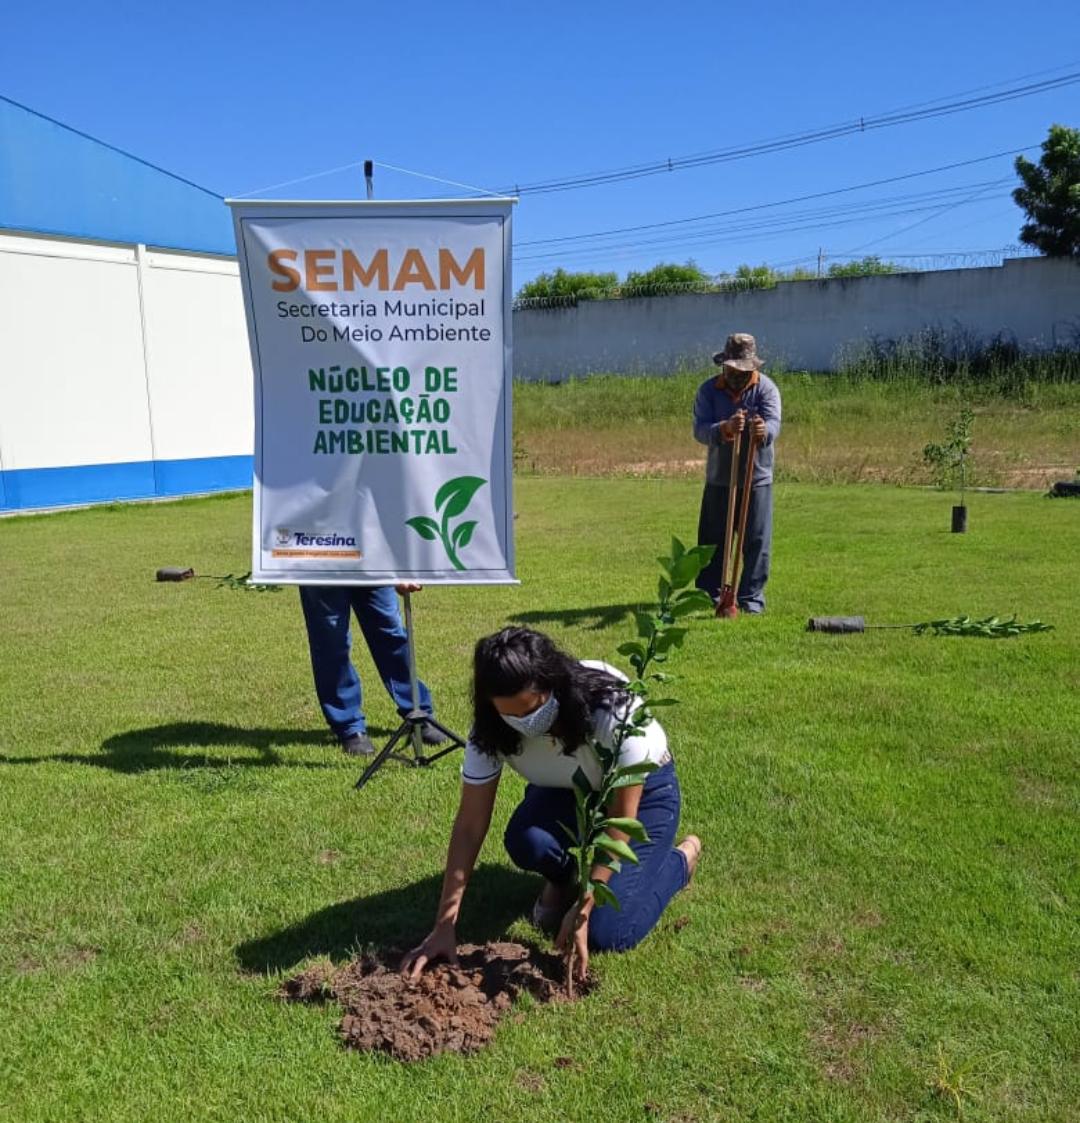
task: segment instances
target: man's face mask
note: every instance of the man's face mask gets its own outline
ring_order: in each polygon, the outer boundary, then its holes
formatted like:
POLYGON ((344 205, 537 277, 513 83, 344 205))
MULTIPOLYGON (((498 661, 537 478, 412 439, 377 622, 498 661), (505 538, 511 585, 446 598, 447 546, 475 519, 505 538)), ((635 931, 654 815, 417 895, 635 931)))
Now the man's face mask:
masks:
POLYGON ((541 704, 537 709, 526 715, 520 717, 508 714, 500 714, 504 722, 520 734, 524 736, 539 736, 547 733, 556 720, 559 709, 558 700, 552 692, 546 701, 541 704))
POLYGON ((746 372, 728 369, 724 370, 724 378, 728 386, 737 392, 739 392, 746 388, 753 376, 753 371, 746 372))

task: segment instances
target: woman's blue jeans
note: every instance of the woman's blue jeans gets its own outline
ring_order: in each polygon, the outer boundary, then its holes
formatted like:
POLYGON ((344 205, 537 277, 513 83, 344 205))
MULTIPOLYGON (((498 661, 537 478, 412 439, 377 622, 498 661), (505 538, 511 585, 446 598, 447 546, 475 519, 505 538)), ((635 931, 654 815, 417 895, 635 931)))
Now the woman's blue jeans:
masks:
MULTIPOLYGON (((651 840, 647 843, 630 842, 640 864, 625 862, 608 884, 621 904, 619 909, 606 905, 593 908, 589 924, 589 945, 595 950, 626 950, 635 946, 653 929, 671 898, 687 884, 689 877, 686 858, 674 845, 679 820, 681 795, 673 761, 647 776, 637 814, 651 840)), ((560 823, 573 827, 575 817, 573 792, 566 789, 544 788, 529 784, 507 827, 504 839, 509 858, 521 869, 536 872, 555 884, 565 884, 573 879, 576 869, 573 857, 567 851, 570 841, 560 823)))

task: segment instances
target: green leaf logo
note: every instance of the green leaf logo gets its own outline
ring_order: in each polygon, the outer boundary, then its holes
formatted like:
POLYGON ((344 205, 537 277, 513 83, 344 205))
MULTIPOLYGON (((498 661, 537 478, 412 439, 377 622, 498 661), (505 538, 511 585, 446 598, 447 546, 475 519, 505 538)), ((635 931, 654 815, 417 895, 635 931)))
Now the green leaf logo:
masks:
POLYGON ((441 514, 441 522, 428 516, 416 516, 406 520, 406 524, 416 531, 423 539, 430 541, 441 540, 448 557, 455 569, 462 570, 466 568, 458 556, 458 551, 468 546, 472 539, 477 523, 476 519, 464 522, 451 529, 450 522, 465 512, 477 492, 487 481, 479 477, 464 476, 451 479, 441 486, 435 496, 434 504, 436 511, 441 514))
POLYGON ((425 540, 434 541, 439 537, 439 526, 434 520, 426 516, 418 516, 407 520, 407 524, 417 531, 425 540))

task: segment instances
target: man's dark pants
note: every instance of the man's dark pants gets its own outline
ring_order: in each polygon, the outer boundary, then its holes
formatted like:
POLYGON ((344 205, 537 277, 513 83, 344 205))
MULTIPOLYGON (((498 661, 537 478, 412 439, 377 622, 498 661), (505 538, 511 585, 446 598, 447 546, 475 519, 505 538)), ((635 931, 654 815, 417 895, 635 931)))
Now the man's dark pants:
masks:
MULTIPOLYGON (((762 613, 765 607, 764 590, 769 574, 772 532, 772 483, 751 487, 745 542, 743 546, 739 585, 736 594, 738 608, 749 613, 762 613)), ((698 533, 698 545, 717 545, 717 550, 712 561, 698 576, 697 585, 715 599, 719 597, 722 574, 722 553, 730 489, 725 486, 705 484, 702 497, 698 533)), ((736 488, 735 530, 737 533, 742 491, 736 488)))

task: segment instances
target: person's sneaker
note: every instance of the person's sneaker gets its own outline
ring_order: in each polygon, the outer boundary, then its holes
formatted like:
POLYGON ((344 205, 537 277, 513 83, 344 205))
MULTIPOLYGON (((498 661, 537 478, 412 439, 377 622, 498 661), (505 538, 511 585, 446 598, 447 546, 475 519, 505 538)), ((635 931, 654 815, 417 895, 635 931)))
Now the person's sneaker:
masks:
POLYGON ((448 739, 445 734, 429 723, 425 723, 421 729, 421 739, 423 744, 431 746, 436 746, 444 744, 448 739))
POLYGON ((342 751, 348 756, 366 756, 373 755, 376 750, 374 743, 366 733, 354 733, 341 740, 342 751))
POLYGON ((558 933, 562 921, 567 909, 563 908, 548 906, 543 903, 542 899, 538 898, 532 907, 531 918, 532 924, 538 929, 548 935, 554 935, 558 933))

